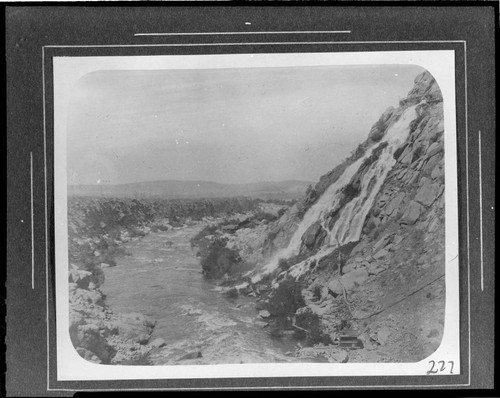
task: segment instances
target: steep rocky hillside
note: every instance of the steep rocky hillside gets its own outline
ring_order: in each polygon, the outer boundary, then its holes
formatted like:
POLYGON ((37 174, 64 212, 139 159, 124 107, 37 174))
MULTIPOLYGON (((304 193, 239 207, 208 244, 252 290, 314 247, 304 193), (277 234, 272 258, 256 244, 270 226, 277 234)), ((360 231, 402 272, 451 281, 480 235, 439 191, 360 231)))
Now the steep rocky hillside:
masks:
POLYGON ((414 86, 397 108, 388 108, 373 126, 366 139, 348 159, 321 178, 314 188, 309 189, 305 197, 269 227, 260 251, 263 265, 250 273, 238 287, 242 291, 252 292, 259 297, 258 308, 269 312, 270 331, 278 336, 294 331, 295 337, 305 339, 304 347, 296 352, 298 356, 323 356, 331 361, 350 362, 419 361, 435 351, 440 344, 444 325, 445 275, 444 183, 443 100, 438 84, 427 71, 416 77, 414 86), (339 339, 347 333, 359 339, 359 349, 346 351, 338 346, 339 339))

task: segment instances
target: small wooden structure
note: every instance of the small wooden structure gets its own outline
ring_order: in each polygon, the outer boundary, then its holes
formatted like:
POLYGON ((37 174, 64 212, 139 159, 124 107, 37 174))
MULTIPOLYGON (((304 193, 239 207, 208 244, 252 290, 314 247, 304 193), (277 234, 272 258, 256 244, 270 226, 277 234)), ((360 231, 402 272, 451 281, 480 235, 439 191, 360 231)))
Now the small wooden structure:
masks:
POLYGON ((349 349, 357 349, 362 348, 364 347, 362 342, 357 336, 357 332, 351 329, 345 329, 341 331, 339 339, 339 347, 349 349))
POLYGON ((228 224, 230 225, 225 225, 221 227, 222 232, 233 233, 239 229, 238 225, 232 224, 228 224))

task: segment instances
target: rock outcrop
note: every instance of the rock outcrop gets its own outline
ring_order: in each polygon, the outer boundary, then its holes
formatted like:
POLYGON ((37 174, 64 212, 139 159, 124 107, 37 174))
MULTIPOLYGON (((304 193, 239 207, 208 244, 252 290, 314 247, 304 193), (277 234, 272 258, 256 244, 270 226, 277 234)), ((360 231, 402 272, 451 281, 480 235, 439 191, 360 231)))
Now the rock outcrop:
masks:
MULTIPOLYGON (((280 326, 305 329, 307 335, 327 336, 335 344, 347 328, 357 336, 363 347, 349 353, 348 357, 327 343, 326 358, 334 362, 389 361, 419 361, 439 347, 444 325, 444 250, 445 246, 444 223, 444 125, 442 96, 438 84, 427 71, 416 77, 414 86, 397 107, 387 109, 369 132, 368 137, 348 159, 321 178, 315 187, 308 190, 304 199, 270 226, 263 252, 269 256, 294 252, 285 250, 296 233, 308 210, 320 202, 330 186, 341 181, 349 169, 349 178, 333 199, 329 213, 314 211, 318 218, 301 234, 299 255, 280 259, 280 265, 266 278, 256 279, 257 284, 269 283, 272 288, 260 302, 267 302, 271 315, 277 299, 283 296, 279 286, 292 280, 301 288, 304 301, 301 307, 286 315, 290 319, 307 313, 310 319, 317 317, 317 321, 307 323, 311 329, 299 324, 280 326), (361 224, 360 237, 349 241, 349 220, 342 220, 344 226, 339 230, 339 219, 347 214, 361 224), (409 123, 403 141, 391 147, 391 155, 387 158, 387 134, 399 134, 397 129, 409 123), (365 216, 344 211, 349 206, 353 206, 354 201, 371 204, 365 216), (386 162, 387 167, 372 167, 378 162, 386 162), (404 122, 411 109, 412 119, 404 122), (360 200, 360 192, 367 196, 360 200)), ((304 349, 301 355, 310 355, 313 351, 304 349)), ((273 325, 272 316, 268 321, 273 325)))
POLYGON ((70 276, 69 290, 70 312, 69 317, 70 325, 69 330, 71 340, 77 352, 85 359, 95 363, 109 364, 111 363, 130 364, 134 363, 138 364, 146 362, 147 354, 156 346, 148 344, 156 322, 152 319, 141 314, 134 313, 130 314, 116 314, 106 306, 103 293, 98 288, 104 281, 104 275, 100 269, 96 273, 100 282, 96 284, 88 281, 96 278, 93 273, 79 269, 73 264, 70 276))

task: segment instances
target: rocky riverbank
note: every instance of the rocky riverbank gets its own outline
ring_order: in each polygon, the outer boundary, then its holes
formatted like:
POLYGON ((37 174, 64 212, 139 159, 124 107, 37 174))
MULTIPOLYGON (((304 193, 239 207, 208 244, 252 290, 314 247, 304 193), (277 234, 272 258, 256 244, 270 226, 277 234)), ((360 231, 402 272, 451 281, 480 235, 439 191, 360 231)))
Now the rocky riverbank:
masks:
MULTIPOLYGON (((105 296, 100 289, 105 279, 105 269, 109 267, 109 263, 99 262, 100 258, 111 258, 109 253, 101 253, 95 249, 92 260, 83 263, 80 267, 74 263, 70 265, 69 280, 70 326, 69 330, 71 340, 78 353, 85 359, 95 363, 111 364, 146 364, 149 351, 165 343, 161 341, 155 341, 148 345, 156 320, 138 313, 124 314, 116 314, 106 305, 105 296)), ((150 228, 143 228, 140 235, 144 235, 149 232, 150 228)), ((114 241, 114 248, 121 248, 120 242, 114 241)), ((116 265, 114 256, 112 263, 116 265)))
POLYGON ((151 232, 166 231, 189 224, 214 222, 218 216, 240 210, 248 210, 256 205, 255 201, 242 198, 205 200, 196 201, 162 200, 141 201, 134 199, 114 199, 70 198, 68 216, 69 265, 68 269, 70 337, 75 348, 82 357, 92 362, 107 364, 149 364, 149 355, 166 344, 162 338, 151 340, 157 320, 139 313, 116 313, 106 304, 106 297, 100 288, 104 284, 106 268, 117 266, 116 259, 130 254, 123 248, 127 241, 142 239, 151 232))

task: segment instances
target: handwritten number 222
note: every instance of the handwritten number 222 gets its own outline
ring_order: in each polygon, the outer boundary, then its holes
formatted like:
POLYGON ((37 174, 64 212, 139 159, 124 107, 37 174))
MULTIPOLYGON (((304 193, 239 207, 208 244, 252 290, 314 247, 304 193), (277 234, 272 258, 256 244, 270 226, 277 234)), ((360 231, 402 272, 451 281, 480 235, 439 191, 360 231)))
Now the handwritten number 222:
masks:
MULTIPOLYGON (((434 374, 443 372, 446 368, 445 363, 445 361, 438 361, 436 366, 436 362, 430 359, 429 364, 432 364, 431 369, 426 373, 429 374, 434 374)), ((448 373, 453 374, 453 370, 454 362, 452 361, 448 361, 449 364, 451 364, 450 372, 448 373)))

